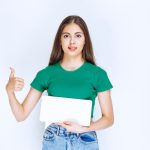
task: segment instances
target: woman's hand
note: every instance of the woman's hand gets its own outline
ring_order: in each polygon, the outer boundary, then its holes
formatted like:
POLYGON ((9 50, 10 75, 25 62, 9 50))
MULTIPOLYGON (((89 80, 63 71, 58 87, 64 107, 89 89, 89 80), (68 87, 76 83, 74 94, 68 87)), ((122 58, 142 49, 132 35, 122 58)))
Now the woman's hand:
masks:
POLYGON ((23 89, 24 85, 24 80, 22 79, 23 78, 15 77, 15 70, 12 68, 10 68, 11 71, 8 82, 6 86, 7 93, 8 92, 21 91, 23 89))
POLYGON ((70 132, 81 133, 86 132, 88 127, 82 126, 77 123, 69 121, 66 121, 62 122, 56 122, 55 124, 61 125, 62 127, 66 128, 68 132, 70 132))

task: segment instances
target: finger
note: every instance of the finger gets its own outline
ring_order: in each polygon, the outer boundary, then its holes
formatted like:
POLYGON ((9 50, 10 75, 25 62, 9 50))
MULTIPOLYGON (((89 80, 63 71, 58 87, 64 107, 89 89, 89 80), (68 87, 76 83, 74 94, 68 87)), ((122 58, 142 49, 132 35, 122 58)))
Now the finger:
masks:
POLYGON ((21 91, 23 89, 18 87, 14 89, 16 90, 14 91, 21 91))
POLYGON ((19 80, 19 82, 17 79, 16 84, 24 85, 24 82, 23 82, 19 80))
POLYGON ((69 126, 65 124, 62 122, 55 122, 55 124, 59 125, 65 128, 67 128, 69 126))
POLYGON ((63 125, 63 122, 54 122, 54 124, 61 125, 63 125))
POLYGON ((67 129, 68 125, 62 123, 62 124, 59 125, 67 129))
POLYGON ((15 80, 18 81, 24 82, 24 79, 17 77, 16 76, 15 80))
POLYGON ((23 88, 25 86, 23 85, 15 85, 15 88, 23 88))
POLYGON ((23 88, 25 86, 23 85, 19 84, 15 86, 18 87, 23 88))
POLYGON ((19 87, 22 88, 24 87, 24 84, 15 84, 15 88, 19 87))
POLYGON ((14 77, 15 73, 15 70, 11 67, 10 66, 11 73, 10 74, 10 78, 14 77))
POLYGON ((62 123, 69 125, 72 123, 69 121, 65 121, 62 123))

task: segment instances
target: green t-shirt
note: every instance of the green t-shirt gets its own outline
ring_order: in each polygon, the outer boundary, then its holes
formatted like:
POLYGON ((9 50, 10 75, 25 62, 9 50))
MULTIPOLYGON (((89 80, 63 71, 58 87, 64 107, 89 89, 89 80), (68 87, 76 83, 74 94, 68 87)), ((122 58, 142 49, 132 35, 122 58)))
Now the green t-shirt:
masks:
MULTIPOLYGON (((92 101, 92 106, 91 117, 93 117, 93 112, 95 103, 95 99, 97 95, 98 92, 102 92, 110 89, 113 87, 107 75, 106 71, 101 68, 86 61, 78 68, 74 70, 70 71, 66 70, 61 66, 60 61, 59 62, 53 65, 48 66, 38 72, 35 78, 31 83, 31 87, 42 92, 45 90, 47 90, 49 96, 53 96, 70 98, 83 99, 87 99, 92 101)), ((84 107, 83 110, 84 112, 84 107)))

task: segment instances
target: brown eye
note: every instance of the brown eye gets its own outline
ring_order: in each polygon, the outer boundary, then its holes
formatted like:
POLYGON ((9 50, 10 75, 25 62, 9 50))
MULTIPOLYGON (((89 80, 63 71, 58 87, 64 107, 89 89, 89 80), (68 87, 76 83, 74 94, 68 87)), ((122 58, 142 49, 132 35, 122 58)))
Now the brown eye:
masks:
POLYGON ((70 37, 67 35, 62 36, 65 38, 70 37))
POLYGON ((77 34, 76 37, 79 38, 82 36, 79 34, 77 34))

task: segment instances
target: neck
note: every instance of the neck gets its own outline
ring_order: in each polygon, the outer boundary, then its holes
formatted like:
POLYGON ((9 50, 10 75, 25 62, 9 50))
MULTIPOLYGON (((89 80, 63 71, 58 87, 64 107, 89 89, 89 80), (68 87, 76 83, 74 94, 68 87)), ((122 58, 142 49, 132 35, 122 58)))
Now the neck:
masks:
POLYGON ((63 57, 63 58, 60 63, 61 63, 62 66, 67 67, 77 67, 83 64, 84 63, 84 59, 81 57, 75 57, 77 58, 71 57, 63 57))

